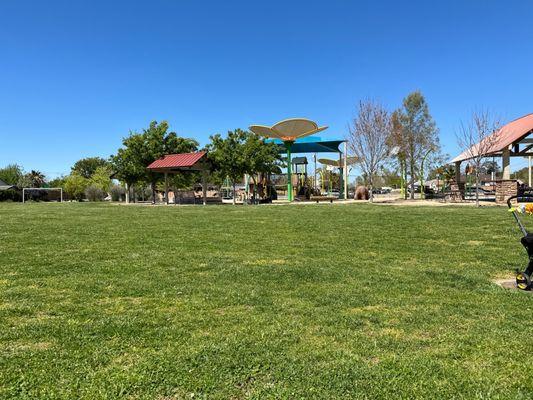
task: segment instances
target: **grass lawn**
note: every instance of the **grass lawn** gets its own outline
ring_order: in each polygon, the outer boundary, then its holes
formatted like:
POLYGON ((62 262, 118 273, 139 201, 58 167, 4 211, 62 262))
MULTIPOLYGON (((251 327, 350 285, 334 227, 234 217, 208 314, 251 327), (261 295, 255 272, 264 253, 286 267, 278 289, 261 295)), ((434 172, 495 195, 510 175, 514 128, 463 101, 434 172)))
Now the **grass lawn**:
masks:
POLYGON ((516 267, 525 267, 526 255, 519 242, 519 232, 505 208, 425 207, 403 207, 360 205, 160 207, 129 207, 101 204, 0 204, 0 398, 79 399, 119 398, 236 398, 533 398, 533 362, 531 344, 533 295, 503 290, 491 282, 493 278, 512 275, 516 267))

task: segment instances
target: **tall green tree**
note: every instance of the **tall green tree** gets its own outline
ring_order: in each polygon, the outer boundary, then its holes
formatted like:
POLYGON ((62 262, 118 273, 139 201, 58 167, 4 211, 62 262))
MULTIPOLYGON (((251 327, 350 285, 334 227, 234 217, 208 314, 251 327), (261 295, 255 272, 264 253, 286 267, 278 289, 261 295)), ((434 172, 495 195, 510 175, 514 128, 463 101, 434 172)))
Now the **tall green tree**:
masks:
POLYGON ((405 153, 406 170, 409 172, 410 198, 414 200, 414 189, 415 181, 419 178, 421 182, 421 190, 423 194, 424 169, 432 162, 432 157, 440 152, 440 146, 437 127, 429 111, 428 105, 424 97, 420 91, 415 91, 407 96, 403 101, 403 105, 402 109, 398 111, 402 130, 402 144, 401 148, 405 153))
POLYGON ((254 183, 254 198, 256 198, 257 184, 257 180, 260 175, 267 175, 272 173, 279 169, 281 158, 276 144, 272 142, 265 142, 265 139, 256 134, 246 131, 245 134, 245 140, 243 146, 244 169, 246 174, 250 175, 254 183))
POLYGON ((19 165, 15 164, 10 164, 0 169, 0 179, 4 182, 9 185, 18 185, 20 180, 24 176, 24 172, 23 168, 19 165))
POLYGON ((107 193, 111 185, 111 177, 110 179, 111 172, 108 166, 99 166, 94 172, 89 180, 90 185, 96 187, 102 191, 102 192, 107 193))
POLYGON ((19 180, 17 184, 20 187, 37 188, 42 187, 46 184, 46 179, 45 175, 41 172, 36 170, 31 170, 31 171, 23 175, 19 180))
POLYGON ((235 195, 237 182, 241 181, 244 174, 248 174, 254 182, 254 191, 257 187, 257 179, 259 175, 273 173, 278 167, 281 159, 277 147, 274 143, 268 143, 261 137, 251 132, 240 129, 236 129, 228 132, 225 138, 218 134, 210 137, 211 142, 207 148, 209 152, 209 158, 214 167, 215 172, 218 176, 220 181, 228 177, 232 183, 233 187, 233 205, 237 199, 235 195))
POLYGON ((79 160, 72 166, 71 171, 76 173, 88 179, 92 177, 92 176, 96 171, 99 167, 105 167, 109 166, 109 162, 101 157, 90 157, 84 158, 79 160))
POLYGON ((79 201, 83 199, 86 189, 89 185, 89 180, 77 173, 73 173, 65 178, 64 185, 64 189, 71 199, 74 199, 79 201))
POLYGON ((162 177, 161 173, 155 173, 148 170, 147 166, 157 159, 167 154, 184 153, 196 151, 198 147, 198 142, 192 139, 180 137, 174 132, 168 132, 169 126, 166 121, 159 123, 152 121, 147 129, 143 129, 142 133, 132 133, 123 140, 123 147, 117 151, 117 155, 111 157, 115 177, 124 182, 130 186, 141 181, 148 182, 152 189, 153 198, 155 202, 155 191, 157 183, 161 181, 162 177))
POLYGON ((237 182, 241 181, 248 168, 246 164, 244 146, 246 139, 247 133, 239 128, 228 132, 225 138, 218 134, 211 136, 210 139, 211 143, 207 146, 209 159, 217 172, 223 177, 227 177, 231 180, 233 187, 233 203, 235 206, 236 200, 236 186, 237 182))

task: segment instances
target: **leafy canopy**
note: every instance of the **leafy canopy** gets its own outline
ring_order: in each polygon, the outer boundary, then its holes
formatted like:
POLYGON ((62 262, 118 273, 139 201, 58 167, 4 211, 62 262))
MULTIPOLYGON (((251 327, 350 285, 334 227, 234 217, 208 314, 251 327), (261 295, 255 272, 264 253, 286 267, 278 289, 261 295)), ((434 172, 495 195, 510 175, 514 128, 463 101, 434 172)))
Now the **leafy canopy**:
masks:
POLYGON ((77 161, 71 169, 71 171, 77 173, 82 176, 86 178, 91 178, 96 171, 100 167, 105 167, 109 166, 109 162, 104 159, 100 157, 87 157, 89 158, 84 158, 77 161))
POLYGON ((169 126, 166 121, 159 123, 152 121, 147 129, 144 129, 142 133, 131 132, 130 135, 123 140, 123 146, 118 151, 116 155, 111 157, 111 161, 116 178, 129 184, 133 184, 140 181, 155 183, 161 179, 161 174, 155 173, 148 171, 146 167, 155 160, 167 154, 195 152, 198 148, 198 142, 193 139, 180 137, 174 132, 168 132, 169 126))

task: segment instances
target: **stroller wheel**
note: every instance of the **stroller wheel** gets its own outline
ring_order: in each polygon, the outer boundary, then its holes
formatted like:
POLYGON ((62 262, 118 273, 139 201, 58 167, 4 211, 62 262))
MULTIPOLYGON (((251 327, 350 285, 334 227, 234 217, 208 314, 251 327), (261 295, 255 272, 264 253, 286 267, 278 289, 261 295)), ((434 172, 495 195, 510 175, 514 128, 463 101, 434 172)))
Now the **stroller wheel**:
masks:
POLYGON ((522 272, 521 272, 516 275, 516 279, 517 287, 522 290, 530 290, 531 288, 531 279, 529 276, 522 272))

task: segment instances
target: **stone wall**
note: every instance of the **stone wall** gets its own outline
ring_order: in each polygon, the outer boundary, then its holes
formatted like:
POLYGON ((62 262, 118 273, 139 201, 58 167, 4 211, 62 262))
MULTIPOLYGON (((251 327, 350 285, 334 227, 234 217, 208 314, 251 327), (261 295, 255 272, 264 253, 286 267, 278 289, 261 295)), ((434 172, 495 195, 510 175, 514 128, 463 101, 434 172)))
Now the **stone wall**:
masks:
POLYGON ((452 202, 462 202, 463 200, 463 196, 465 189, 465 184, 464 182, 460 182, 458 183, 454 182, 452 183, 451 183, 449 196, 447 196, 446 200, 448 200, 452 202))
POLYGON ((496 204, 502 204, 506 203, 507 199, 512 196, 518 195, 518 188, 519 186, 517 180, 496 180, 496 204))

